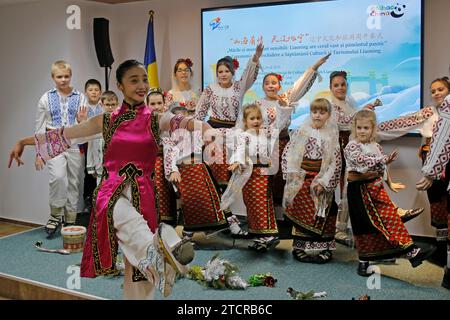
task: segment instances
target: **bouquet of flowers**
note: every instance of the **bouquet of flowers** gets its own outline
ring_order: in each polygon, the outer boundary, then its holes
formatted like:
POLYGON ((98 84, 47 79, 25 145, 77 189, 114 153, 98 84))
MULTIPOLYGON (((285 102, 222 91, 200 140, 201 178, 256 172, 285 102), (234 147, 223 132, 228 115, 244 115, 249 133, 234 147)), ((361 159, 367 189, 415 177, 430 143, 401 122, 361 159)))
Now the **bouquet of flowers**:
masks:
POLYGON ((271 273, 258 273, 260 274, 255 274, 250 277, 248 281, 250 286, 260 286, 275 287, 275 283, 277 282, 277 278, 276 280, 271 273))
POLYGON ((237 274, 238 268, 227 260, 219 258, 217 253, 206 264, 204 268, 196 265, 192 266, 187 274, 187 278, 195 280, 205 286, 217 289, 245 289, 250 285, 237 274))

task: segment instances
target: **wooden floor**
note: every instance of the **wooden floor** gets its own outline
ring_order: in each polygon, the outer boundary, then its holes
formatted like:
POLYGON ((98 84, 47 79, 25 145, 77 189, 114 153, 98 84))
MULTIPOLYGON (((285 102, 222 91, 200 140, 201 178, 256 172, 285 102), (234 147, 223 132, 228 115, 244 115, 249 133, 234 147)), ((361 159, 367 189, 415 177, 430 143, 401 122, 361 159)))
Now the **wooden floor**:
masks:
POLYGON ((0 237, 1 237, 17 233, 28 230, 32 229, 35 227, 18 224, 12 223, 10 222, 0 221, 0 237))
MULTIPOLYGON (((19 224, 13 223, 12 222, 0 221, 0 237, 2 237, 10 235, 28 230, 35 228, 36 227, 19 224)), ((0 296, 0 300, 9 300, 8 298, 0 296)))

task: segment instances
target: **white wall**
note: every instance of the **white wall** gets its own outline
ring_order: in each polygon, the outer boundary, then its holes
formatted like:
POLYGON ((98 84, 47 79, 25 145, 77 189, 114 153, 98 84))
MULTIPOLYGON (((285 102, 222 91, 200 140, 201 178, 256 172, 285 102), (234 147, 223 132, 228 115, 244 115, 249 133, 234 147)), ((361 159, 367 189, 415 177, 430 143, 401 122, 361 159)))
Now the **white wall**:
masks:
MULTIPOLYGON (((277 2, 273 0, 260 1, 230 0, 156 0, 114 5, 82 1, 52 1, 48 0, 24 4, 5 5, 0 7, 0 40, 3 45, 0 55, 3 79, 0 94, 2 101, 0 105, 0 152, 3 156, 4 165, 0 167, 0 217, 44 224, 48 215, 48 176, 46 171, 36 174, 33 164, 33 153, 31 149, 26 150, 24 157, 25 167, 6 169, 7 156, 15 139, 33 133, 36 104, 40 96, 52 86, 49 69, 53 60, 66 59, 71 63, 74 71, 73 85, 80 90, 87 79, 93 77, 104 83, 104 70, 98 66, 93 39, 92 22, 93 17, 104 17, 110 20, 110 42, 115 61, 110 80, 110 89, 117 91, 115 84, 115 69, 121 61, 131 58, 143 60, 149 9, 155 11, 155 42, 160 84, 165 89, 170 88, 172 67, 178 57, 190 57, 194 62, 194 82, 200 85, 201 41, 201 8, 269 2, 277 2), (78 4, 81 9, 81 30, 66 30, 66 7, 71 4, 78 4)), ((434 231, 429 225, 429 210, 426 195, 415 190, 414 185, 419 178, 420 160, 416 157, 421 138, 406 137, 383 144, 386 153, 395 148, 400 149, 400 156, 392 167, 393 178, 406 183, 407 189, 396 194, 391 194, 394 201, 404 208, 423 206, 427 208, 426 214, 408 223, 407 227, 412 234, 434 236, 434 231)), ((425 0, 425 33, 424 94, 425 102, 429 102, 428 85, 432 79, 448 74, 450 62, 450 35, 447 30, 445 13, 450 12, 450 0, 425 0)))
POLYGON ((50 67, 53 61, 63 59, 71 63, 73 71, 73 84, 76 89, 83 90, 84 82, 89 78, 103 79, 103 71, 98 65, 93 44, 92 19, 95 14, 108 17, 112 7, 109 5, 91 2, 80 2, 81 10, 81 30, 68 30, 66 26, 66 8, 74 1, 46 1, 6 5, 0 7, 0 36, 2 47, 0 54, 1 67, 3 79, 0 91, 2 98, 0 124, 0 148, 4 163, 0 169, 1 184, 0 189, 0 217, 36 223, 45 223, 48 217, 48 171, 35 172, 34 159, 31 148, 24 153, 25 166, 20 168, 6 169, 6 157, 16 139, 33 133, 37 103, 42 94, 54 86, 50 73, 50 67))

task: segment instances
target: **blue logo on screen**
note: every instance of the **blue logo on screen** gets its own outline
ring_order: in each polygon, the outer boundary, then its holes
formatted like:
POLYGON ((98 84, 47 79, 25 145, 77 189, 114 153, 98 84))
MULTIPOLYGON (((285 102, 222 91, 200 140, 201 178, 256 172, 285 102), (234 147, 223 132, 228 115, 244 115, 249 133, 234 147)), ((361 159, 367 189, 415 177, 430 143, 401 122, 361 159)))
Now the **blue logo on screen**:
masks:
POLYGON ((391 12, 391 16, 395 18, 399 18, 403 16, 405 12, 403 11, 406 9, 406 5, 401 5, 397 3, 397 4, 391 12))
POLYGON ((217 29, 216 28, 220 25, 221 21, 220 17, 217 17, 210 21, 209 26, 210 24, 211 30, 217 29))
POLYGON ((405 14, 406 6, 407 5, 397 3, 396 5, 374 5, 369 7, 369 15, 373 17, 376 16, 390 16, 394 18, 400 18, 405 14))

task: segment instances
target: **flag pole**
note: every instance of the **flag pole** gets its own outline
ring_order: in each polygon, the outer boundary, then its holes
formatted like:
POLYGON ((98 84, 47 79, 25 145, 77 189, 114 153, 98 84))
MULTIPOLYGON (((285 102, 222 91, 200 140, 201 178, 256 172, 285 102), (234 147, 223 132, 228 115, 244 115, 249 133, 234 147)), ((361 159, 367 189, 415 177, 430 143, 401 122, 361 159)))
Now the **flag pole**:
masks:
POLYGON ((154 27, 153 25, 155 12, 152 10, 148 10, 149 18, 147 29, 147 33, 146 48, 144 56, 144 63, 146 67, 149 78, 149 83, 151 87, 159 87, 158 75, 157 70, 156 56, 154 40, 154 27))

